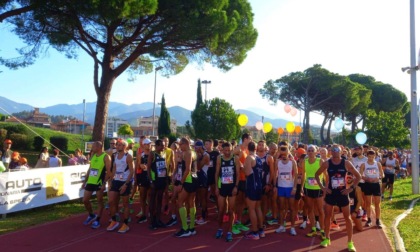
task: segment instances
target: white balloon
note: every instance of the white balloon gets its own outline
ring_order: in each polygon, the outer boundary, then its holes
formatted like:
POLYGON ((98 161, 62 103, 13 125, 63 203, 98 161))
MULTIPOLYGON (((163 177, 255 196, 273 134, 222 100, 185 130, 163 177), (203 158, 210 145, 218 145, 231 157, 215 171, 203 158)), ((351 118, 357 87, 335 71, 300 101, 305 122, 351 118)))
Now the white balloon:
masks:
POLYGON ((336 129, 337 130, 341 130, 343 128, 344 124, 343 120, 341 118, 337 118, 335 121, 334 125, 336 129))
POLYGON ((357 133, 355 138, 357 142, 357 143, 361 145, 366 143, 367 139, 367 135, 363 132, 358 132, 360 133, 357 133))

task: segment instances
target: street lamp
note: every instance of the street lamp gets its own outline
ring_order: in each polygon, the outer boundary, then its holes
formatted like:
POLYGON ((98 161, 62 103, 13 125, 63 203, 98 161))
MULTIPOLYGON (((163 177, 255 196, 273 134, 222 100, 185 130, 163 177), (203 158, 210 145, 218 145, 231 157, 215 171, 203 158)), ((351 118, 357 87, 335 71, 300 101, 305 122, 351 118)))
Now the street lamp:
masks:
POLYGON ((207 101, 207 85, 212 83, 210 82, 212 81, 204 80, 200 82, 203 84, 205 84, 205 101, 207 101))
POLYGON ((155 103, 156 97, 156 87, 157 71, 158 71, 164 68, 161 66, 155 68, 155 74, 154 91, 154 98, 153 107, 152 124, 152 135, 155 136, 155 107, 156 101, 155 103))

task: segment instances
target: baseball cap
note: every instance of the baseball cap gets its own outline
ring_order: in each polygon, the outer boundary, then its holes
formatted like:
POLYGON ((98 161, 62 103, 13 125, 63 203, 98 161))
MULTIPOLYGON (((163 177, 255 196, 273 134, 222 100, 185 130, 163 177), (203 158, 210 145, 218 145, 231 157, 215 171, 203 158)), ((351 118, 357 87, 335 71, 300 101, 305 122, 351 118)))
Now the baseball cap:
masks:
POLYGON ((196 141, 194 145, 196 147, 204 147, 204 143, 203 142, 199 140, 200 141, 196 141))
POLYGON ((136 143, 135 142, 135 140, 133 138, 129 138, 126 140, 128 144, 136 143))
POLYGON ((302 157, 301 156, 306 154, 306 153, 305 149, 301 148, 298 148, 296 152, 298 156, 298 157, 302 157))
POLYGON ((12 144, 12 141, 9 139, 5 139, 4 143, 8 144, 12 144))
POLYGON ((145 138, 143 141, 143 144, 151 144, 152 142, 149 138, 145 138))

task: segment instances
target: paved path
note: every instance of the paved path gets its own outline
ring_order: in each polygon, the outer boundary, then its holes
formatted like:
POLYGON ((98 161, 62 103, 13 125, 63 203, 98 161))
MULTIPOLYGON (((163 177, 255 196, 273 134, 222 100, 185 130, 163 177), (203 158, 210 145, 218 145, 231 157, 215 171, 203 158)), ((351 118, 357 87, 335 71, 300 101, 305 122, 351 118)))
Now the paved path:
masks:
MULTIPOLYGON (((213 237, 217 228, 215 210, 211 209, 209 217, 210 221, 206 224, 196 228, 197 236, 185 238, 177 238, 172 235, 179 229, 179 224, 169 228, 164 228, 152 231, 147 228, 147 224, 130 223, 130 231, 124 235, 116 232, 109 232, 105 230, 108 223, 108 213, 101 220, 102 227, 96 230, 81 225, 87 215, 81 215, 7 234, 0 236, 0 251, 73 251, 122 251, 126 252, 133 251, 212 251, 296 251, 347 251, 347 241, 345 229, 338 231, 332 231, 332 244, 327 248, 321 248, 319 244, 321 240, 317 238, 308 238, 304 236, 309 230, 297 230, 298 235, 293 237, 286 233, 278 234, 274 232, 276 226, 266 228, 267 237, 256 241, 244 240, 241 235, 234 236, 233 242, 228 243, 223 240, 217 240, 213 237)), ((353 239, 358 252, 365 251, 372 251, 391 252, 392 248, 383 230, 372 227, 360 232, 355 232, 353 239)), ((336 214, 339 223, 342 228, 344 224, 341 214, 336 214)), ((133 208, 139 207, 135 203, 133 208)))

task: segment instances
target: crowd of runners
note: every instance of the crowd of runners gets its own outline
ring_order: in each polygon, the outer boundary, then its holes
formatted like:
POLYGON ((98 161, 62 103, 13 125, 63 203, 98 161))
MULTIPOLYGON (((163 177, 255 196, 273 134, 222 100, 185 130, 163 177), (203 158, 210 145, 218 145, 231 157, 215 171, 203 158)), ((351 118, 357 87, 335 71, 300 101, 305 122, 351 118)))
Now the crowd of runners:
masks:
POLYGON ((275 233, 289 232, 293 237, 297 235, 296 228, 307 229, 306 237, 321 237, 320 246, 327 247, 331 243, 330 230, 336 230, 341 228, 335 219, 335 214, 341 212, 344 218, 348 241, 347 247, 349 251, 357 251, 352 239, 353 229, 362 231, 364 226, 382 228, 380 204, 387 192, 387 200, 392 200, 393 186, 395 178, 410 176, 410 151, 384 150, 366 145, 358 145, 351 148, 335 144, 324 146, 309 145, 296 143, 292 145, 285 141, 268 144, 262 140, 255 143, 249 134, 243 134, 239 145, 235 141, 201 140, 191 141, 187 136, 169 144, 169 138, 153 141, 141 136, 138 150, 133 154, 134 140, 112 139, 108 150, 104 151, 102 142, 93 143, 88 174, 82 186, 84 193, 83 201, 89 214, 84 224, 96 229, 100 227, 100 218, 104 217, 104 208, 109 207, 110 223, 106 230, 124 233, 129 230, 129 222, 147 225, 153 230, 178 225, 180 230, 173 235, 177 237, 188 237, 198 234, 194 226, 207 224, 208 218, 208 202, 216 205, 218 228, 214 233, 216 239, 224 238, 228 242, 232 241, 234 236, 244 232, 244 239, 258 240, 265 237, 265 229, 268 225, 276 227, 275 233), (140 204, 140 212, 135 215, 130 207, 133 201, 138 199, 140 204), (95 192, 99 207, 95 214, 90 201, 95 192), (109 201, 104 205, 103 199, 105 188, 109 201), (163 222, 163 215, 170 215, 169 221, 163 222))

